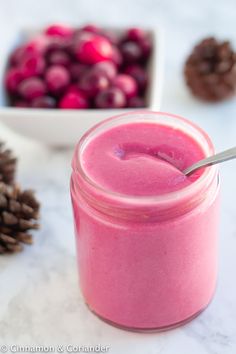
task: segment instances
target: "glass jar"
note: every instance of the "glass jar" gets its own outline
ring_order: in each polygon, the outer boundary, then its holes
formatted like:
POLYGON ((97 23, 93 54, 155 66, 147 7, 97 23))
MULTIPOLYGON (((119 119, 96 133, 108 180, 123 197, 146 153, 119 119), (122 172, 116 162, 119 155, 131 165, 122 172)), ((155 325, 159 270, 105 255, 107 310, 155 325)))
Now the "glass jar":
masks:
POLYGON ((76 147, 72 163, 71 192, 74 216, 80 283, 84 298, 91 311, 107 322, 126 329, 141 331, 167 329, 183 324, 199 314, 209 303, 215 290, 217 275, 217 257, 219 206, 219 190, 218 171, 216 166, 207 167, 198 179, 188 186, 180 190, 157 196, 129 196, 103 189, 85 173, 81 163, 85 146, 97 135, 115 126, 130 122, 152 122, 165 125, 179 129, 192 137, 202 148, 206 157, 214 153, 213 145, 206 133, 194 124, 180 117, 164 113, 144 112, 136 112, 113 117, 98 124, 84 135, 76 147))

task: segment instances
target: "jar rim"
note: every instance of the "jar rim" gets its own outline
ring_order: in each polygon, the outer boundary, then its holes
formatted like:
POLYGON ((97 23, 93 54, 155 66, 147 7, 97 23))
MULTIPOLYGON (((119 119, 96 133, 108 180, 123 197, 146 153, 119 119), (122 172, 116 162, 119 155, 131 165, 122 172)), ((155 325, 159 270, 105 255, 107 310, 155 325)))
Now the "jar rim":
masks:
POLYGON ((118 202, 139 205, 144 205, 157 204, 159 205, 169 203, 186 197, 190 194, 192 194, 194 189, 197 190, 202 185, 209 184, 209 178, 211 182, 219 169, 215 165, 207 167, 203 172, 199 178, 189 185, 184 187, 179 190, 170 192, 160 195, 147 195, 149 196, 129 195, 112 191, 101 186, 94 181, 87 175, 82 166, 80 158, 79 158, 81 150, 86 141, 90 136, 101 128, 106 126, 110 123, 118 121, 124 118, 129 118, 133 117, 137 119, 143 117, 158 116, 164 116, 170 118, 194 129, 198 133, 199 133, 206 143, 208 150, 206 157, 214 154, 214 147, 210 138, 206 132, 196 124, 185 118, 174 114, 163 112, 157 112, 146 110, 137 110, 139 111, 128 112, 111 117, 104 120, 95 125, 86 132, 81 138, 76 146, 74 156, 72 162, 72 168, 74 172, 79 173, 84 180, 93 188, 103 194, 118 202))

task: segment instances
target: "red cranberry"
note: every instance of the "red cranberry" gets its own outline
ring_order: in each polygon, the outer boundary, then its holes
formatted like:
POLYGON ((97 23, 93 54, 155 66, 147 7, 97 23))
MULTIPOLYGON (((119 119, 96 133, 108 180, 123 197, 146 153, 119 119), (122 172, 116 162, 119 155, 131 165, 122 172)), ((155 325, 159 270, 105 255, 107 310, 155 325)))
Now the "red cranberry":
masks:
POLYGON ((103 74, 99 73, 96 73, 92 71, 90 71, 84 75, 81 79, 78 84, 79 89, 83 92, 89 97, 93 97, 99 92, 105 89, 109 86, 109 81, 107 77, 103 74))
POLYGON ((93 24, 88 24, 86 25, 80 28, 82 29, 79 30, 83 31, 90 32, 90 33, 99 34, 101 30, 100 28, 93 24))
POLYGON ((7 72, 5 78, 5 86, 8 92, 12 93, 16 93, 18 88, 18 86, 23 79, 23 76, 21 70, 17 68, 10 68, 7 72))
POLYGON ((21 108, 27 108, 29 107, 29 103, 25 101, 21 100, 17 100, 19 101, 16 101, 13 103, 14 107, 21 108))
POLYGON ((88 70, 88 66, 84 64, 76 63, 72 63, 70 67, 70 72, 72 80, 77 82, 77 81, 81 79, 81 78, 88 70))
POLYGON ((138 96, 133 96, 135 97, 131 97, 128 101, 128 107, 133 108, 142 108, 146 106, 145 102, 143 98, 138 96))
POLYGON ((56 95, 60 94, 66 89, 70 82, 70 76, 68 71, 65 67, 57 65, 53 65, 55 66, 48 67, 50 68, 46 71, 45 78, 49 91, 53 94, 56 95))
POLYGON ((140 61, 142 57, 142 51, 140 46, 138 43, 131 41, 127 41, 121 45, 121 52, 123 56, 124 62, 128 63, 132 63, 140 61))
POLYGON ((56 51, 52 51, 48 56, 48 62, 53 65, 58 65, 67 66, 69 65, 71 60, 69 54, 62 50, 54 50, 56 51))
POLYGON ((132 41, 136 41, 140 42, 138 41, 145 39, 147 35, 146 31, 145 31, 142 29, 137 27, 133 27, 133 28, 128 29, 126 36, 128 40, 132 41))
POLYGON ((38 97, 33 100, 32 99, 31 106, 33 108, 44 108, 51 109, 56 107, 56 101, 53 97, 49 96, 40 96, 42 97, 38 97))
POLYGON ((31 77, 24 80, 19 84, 18 89, 19 94, 25 99, 28 100, 32 100, 37 97, 43 96, 46 92, 46 87, 43 81, 39 78, 35 77, 31 77))
POLYGON ((75 91, 70 91, 65 93, 65 94, 61 99, 59 103, 59 107, 62 109, 85 109, 89 107, 88 102, 86 98, 83 93, 78 90, 73 90, 75 91))
POLYGON ((114 86, 119 88, 124 93, 127 98, 132 98, 130 97, 136 96, 138 90, 136 81, 135 80, 133 77, 126 74, 119 74, 114 80, 113 85, 114 83, 114 86))
POLYGON ((65 38, 71 38, 74 32, 74 29, 66 25, 62 24, 54 24, 48 27, 47 27, 45 31, 46 35, 51 36, 59 36, 65 38))
POLYGON ((130 65, 125 69, 125 73, 133 77, 136 81, 138 85, 140 91, 144 91, 146 88, 148 81, 148 77, 147 73, 141 66, 137 65, 130 65))
POLYGON ((109 80, 113 80, 117 74, 117 69, 114 63, 110 61, 102 61, 104 62, 100 62, 94 65, 93 69, 92 69, 94 72, 104 74, 109 80))
POLYGON ((21 64, 24 60, 31 56, 36 54, 37 55, 38 53, 34 48, 25 46, 21 46, 17 48, 16 48, 11 55, 9 60, 10 64, 10 65, 17 66, 21 64))
POLYGON ((86 64, 94 64, 101 61, 108 60, 112 57, 113 52, 112 47, 109 41, 103 37, 101 36, 92 34, 92 33, 85 32, 79 36, 76 44, 75 45, 75 54, 78 60, 86 64))
POLYGON ((44 71, 46 66, 45 61, 39 54, 35 54, 35 55, 30 56, 22 61, 20 68, 23 74, 24 78, 35 76, 43 74, 44 71))
POLYGON ((100 92, 96 97, 95 102, 96 107, 101 108, 120 108, 125 107, 126 103, 125 95, 124 94, 120 89, 115 87, 110 87, 112 88, 109 88, 100 92))

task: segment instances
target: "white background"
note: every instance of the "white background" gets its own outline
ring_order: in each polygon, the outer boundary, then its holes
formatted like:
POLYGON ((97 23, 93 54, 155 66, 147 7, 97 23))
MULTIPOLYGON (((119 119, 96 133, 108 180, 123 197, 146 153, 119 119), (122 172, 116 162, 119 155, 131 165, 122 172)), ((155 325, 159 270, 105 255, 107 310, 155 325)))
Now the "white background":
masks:
MULTIPOLYGON (((191 353, 206 354, 232 354, 236 352, 236 283, 235 279, 236 259, 236 209, 235 205, 236 189, 236 161, 228 162, 221 166, 222 197, 222 208, 220 250, 220 273, 217 291, 213 302, 203 314, 191 323, 181 328, 162 334, 137 334, 125 332, 108 326, 89 313, 83 302, 77 286, 74 239, 68 187, 69 183, 71 150, 63 151, 54 150, 19 137, 0 126, 0 138, 5 140, 15 151, 19 159, 19 170, 18 179, 23 186, 35 188, 42 203, 42 230, 35 235, 35 245, 19 255, 4 257, 0 256, 0 344, 41 345, 70 344, 84 345, 102 344, 111 346, 110 353, 115 354, 131 353, 136 354, 187 354, 191 353)), ((165 49, 166 53, 162 110, 181 115, 198 123, 210 134, 218 150, 236 145, 236 100, 214 105, 204 104, 192 98, 185 87, 182 75, 182 66, 187 54, 195 42, 205 36, 212 35, 230 40, 236 45, 235 17, 236 9, 236 0, 215 1, 211 0, 162 0, 121 0, 117 1, 93 0, 43 0, 39 1, 21 0, 0 0, 0 61, 3 49, 21 28, 37 26, 56 21, 77 23, 94 22, 106 25, 137 25, 160 26, 164 28, 166 38, 165 49)))

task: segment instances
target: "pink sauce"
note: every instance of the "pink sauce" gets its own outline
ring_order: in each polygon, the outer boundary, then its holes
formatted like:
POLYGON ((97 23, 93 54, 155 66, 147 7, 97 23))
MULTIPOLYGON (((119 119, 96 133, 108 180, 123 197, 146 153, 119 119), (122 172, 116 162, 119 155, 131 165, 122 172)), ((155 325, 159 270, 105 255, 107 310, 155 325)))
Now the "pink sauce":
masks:
POLYGON ((180 171, 204 157, 204 153, 201 148, 192 137, 185 134, 181 131, 170 127, 153 123, 127 123, 113 128, 99 135, 90 142, 84 151, 82 159, 83 167, 87 175, 97 184, 107 190, 123 194, 141 196, 159 195, 179 190, 192 183, 195 179, 199 177, 200 173, 187 177, 180 171))
MULTIPOLYGON (((185 211, 175 215, 178 210, 192 201, 191 193, 183 199, 179 194, 173 201, 175 207, 165 214, 165 220, 145 220, 147 214, 143 213, 135 219, 122 219, 115 210, 111 216, 105 211, 97 211, 104 201, 99 196, 76 174, 72 174, 72 198, 75 222, 81 288, 86 302, 93 311, 104 319, 120 326, 132 329, 161 329, 185 322, 205 308, 212 297, 215 288, 217 273, 218 192, 217 178, 210 184, 203 199, 193 208, 190 203, 185 211), (97 200, 97 207, 90 206, 81 193, 86 190, 97 200)), ((190 177, 185 177, 180 171, 205 156, 203 150, 197 141, 181 130, 155 123, 133 122, 110 128, 92 138, 85 146, 80 156, 82 168, 88 177, 105 190, 122 194, 126 196, 164 196, 168 205, 170 192, 181 191, 186 187, 193 186, 203 171, 194 174, 190 177)), ((147 209, 159 213, 161 205, 147 209)), ((121 206, 125 213, 126 207, 121 206)))

